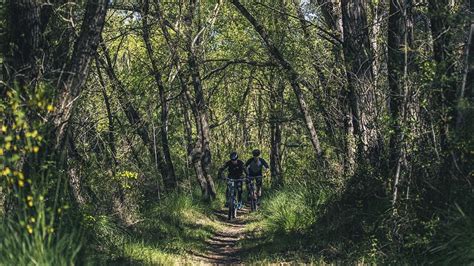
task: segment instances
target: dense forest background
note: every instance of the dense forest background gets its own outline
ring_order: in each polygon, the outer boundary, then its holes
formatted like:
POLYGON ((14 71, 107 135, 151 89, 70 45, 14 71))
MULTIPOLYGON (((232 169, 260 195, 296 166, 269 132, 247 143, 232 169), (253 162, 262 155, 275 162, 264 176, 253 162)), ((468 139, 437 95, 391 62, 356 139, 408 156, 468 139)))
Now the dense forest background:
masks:
POLYGON ((225 184, 217 180, 217 170, 235 149, 244 160, 258 147, 270 164, 270 175, 265 179, 262 209, 250 217, 248 239, 242 242, 241 262, 315 261, 319 262, 428 263, 465 264, 474 263, 474 111, 474 13, 474 4, 467 0, 342 0, 208 1, 6 0, 0 2, 0 109, 1 117, 0 157, 1 189, 0 264, 169 263, 188 258, 189 252, 206 248, 200 244, 219 226, 212 218, 212 211, 223 207, 225 184))

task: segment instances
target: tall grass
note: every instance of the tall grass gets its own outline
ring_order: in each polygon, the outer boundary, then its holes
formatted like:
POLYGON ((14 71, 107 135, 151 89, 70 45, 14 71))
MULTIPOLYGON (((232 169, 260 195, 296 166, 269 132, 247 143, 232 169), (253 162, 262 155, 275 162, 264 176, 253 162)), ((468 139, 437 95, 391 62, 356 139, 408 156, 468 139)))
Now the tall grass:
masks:
POLYGON ((302 184, 286 186, 284 189, 273 192, 262 204, 262 211, 265 218, 264 221, 264 227, 268 230, 275 233, 283 233, 287 234, 292 233, 303 233, 314 223, 316 218, 314 210, 310 204, 313 196, 316 196, 309 193, 308 187, 302 184))
POLYGON ((171 193, 162 198, 161 201, 151 205, 143 214, 141 221, 128 230, 134 231, 125 240, 121 249, 121 258, 118 257, 114 258, 114 262, 124 261, 128 263, 161 264, 166 264, 185 263, 188 258, 188 254, 194 252, 201 253, 208 248, 205 240, 210 237, 215 230, 219 227, 218 222, 211 219, 211 215, 212 209, 208 203, 201 200, 201 198, 194 193, 171 193))
POLYGON ((469 265, 474 263, 474 228, 473 213, 467 213, 464 211, 456 204, 457 213, 451 215, 451 220, 446 224, 440 228, 438 239, 432 243, 432 247, 429 252, 435 256, 429 260, 432 260, 431 263, 440 263, 446 265, 469 265))
POLYGON ((78 229, 55 227, 53 222, 54 218, 54 211, 45 207, 44 203, 38 200, 37 203, 35 214, 30 216, 22 215, 15 219, 5 219, 0 226, 0 235, 2 236, 0 240, 0 265, 73 265, 82 246, 82 240, 80 231, 78 229))
POLYGON ((310 242, 312 241, 311 230, 318 217, 319 206, 324 203, 327 197, 324 189, 318 188, 313 184, 309 184, 302 182, 292 182, 279 189, 266 191, 261 203, 261 209, 256 213, 251 215, 255 218, 251 219, 252 223, 247 228, 254 237, 248 240, 241 241, 244 251, 244 260, 262 264, 288 261, 310 263, 321 263, 319 254, 313 254, 310 249, 310 242))

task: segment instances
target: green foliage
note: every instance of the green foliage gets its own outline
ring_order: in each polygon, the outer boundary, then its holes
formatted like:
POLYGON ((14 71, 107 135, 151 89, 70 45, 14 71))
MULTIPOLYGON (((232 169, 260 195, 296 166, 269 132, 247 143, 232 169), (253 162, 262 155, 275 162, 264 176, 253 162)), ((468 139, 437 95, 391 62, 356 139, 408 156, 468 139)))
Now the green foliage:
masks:
MULTIPOLYGON (((54 211, 47 207, 42 197, 30 201, 34 202, 35 212, 28 215, 24 214, 19 216, 14 220, 11 219, 4 221, 0 227, 0 233, 3 237, 0 241, 0 265, 73 265, 77 258, 83 243, 80 230, 74 223, 67 226, 64 222, 54 222, 53 216, 61 216, 54 211)), ((62 216, 61 219, 68 219, 62 216)))
POLYGON ((308 187, 303 184, 292 184, 280 190, 275 191, 264 200, 262 204, 263 208, 262 211, 264 218, 264 228, 274 234, 286 234, 299 233, 301 234, 307 231, 310 226, 315 222, 316 216, 309 200, 316 196, 310 194, 308 187))
POLYGON ((174 193, 168 195, 158 204, 151 205, 135 223, 127 228, 120 224, 120 220, 106 215, 84 215, 82 219, 88 242, 93 244, 82 251, 87 259, 82 263, 100 264, 109 263, 130 263, 163 264, 174 263, 184 260, 188 251, 203 252, 206 248, 205 240, 218 228, 218 224, 210 218, 211 210, 207 204, 199 199, 198 191, 192 194, 174 193))
POLYGON ((64 199, 65 190, 61 173, 56 172, 55 163, 44 159, 46 146, 43 137, 45 133, 44 122, 35 116, 46 116, 54 110, 47 96, 50 87, 44 84, 39 84, 35 91, 31 91, 27 94, 22 94, 23 88, 16 86, 5 89, 6 97, 0 101, 0 111, 3 115, 1 123, 0 154, 0 162, 2 182, 2 193, 6 194, 6 209, 10 211, 5 214, 4 221, 0 227, 0 233, 3 237, 0 241, 0 263, 7 265, 24 265, 35 264, 40 265, 57 264, 64 265, 73 264, 82 244, 79 229, 76 224, 68 224, 69 206, 64 199), (25 164, 24 160, 39 161, 43 159, 42 163, 33 167, 25 164))
POLYGON ((430 248, 428 252, 432 254, 429 258, 430 262, 440 263, 447 265, 466 265, 474 262, 474 214, 471 206, 468 212, 463 211, 457 203, 452 213, 448 213, 448 222, 441 226, 438 231, 438 234, 433 242, 429 244, 430 248))

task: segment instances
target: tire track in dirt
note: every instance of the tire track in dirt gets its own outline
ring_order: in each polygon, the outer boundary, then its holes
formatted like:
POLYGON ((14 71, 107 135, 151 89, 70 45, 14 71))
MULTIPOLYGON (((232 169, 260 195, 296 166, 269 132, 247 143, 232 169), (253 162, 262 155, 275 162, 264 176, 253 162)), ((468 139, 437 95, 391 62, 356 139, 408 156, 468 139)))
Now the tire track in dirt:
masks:
POLYGON ((223 230, 217 231, 207 240, 208 250, 203 254, 193 254, 194 259, 199 262, 206 264, 241 264, 240 253, 241 249, 238 245, 238 241, 244 238, 246 233, 245 228, 247 221, 247 217, 249 212, 249 208, 245 206, 245 207, 238 211, 238 215, 236 219, 229 221, 227 219, 227 209, 222 209, 213 213, 224 228, 223 230))

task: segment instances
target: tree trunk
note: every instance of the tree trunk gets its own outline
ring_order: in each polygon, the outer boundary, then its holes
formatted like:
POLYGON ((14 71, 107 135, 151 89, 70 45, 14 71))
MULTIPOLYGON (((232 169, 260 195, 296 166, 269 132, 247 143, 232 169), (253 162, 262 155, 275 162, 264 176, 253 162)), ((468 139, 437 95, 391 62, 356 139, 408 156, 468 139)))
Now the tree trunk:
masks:
POLYGON ((436 102, 434 108, 439 109, 439 118, 440 126, 439 130, 441 150, 445 153, 449 146, 448 134, 452 124, 455 120, 456 94, 456 81, 454 77, 454 61, 456 57, 453 55, 452 32, 450 25, 448 21, 451 14, 450 0, 437 0, 435 1, 429 1, 428 8, 429 9, 433 44, 433 54, 436 64, 436 73, 433 85, 434 90, 438 92, 436 96, 436 102))
POLYGON ((206 187, 203 191, 206 198, 214 199, 216 195, 216 192, 213 180, 210 174, 211 161, 210 140, 208 109, 203 90, 196 50, 200 43, 200 36, 193 36, 193 30, 192 28, 195 14, 194 13, 197 8, 197 4, 195 1, 191 1, 188 6, 187 21, 185 21, 185 28, 187 62, 191 76, 192 84, 194 91, 194 101, 195 110, 193 113, 196 117, 196 123, 199 124, 198 129, 198 138, 194 148, 195 152, 193 157, 199 156, 200 163, 196 163, 196 167, 202 167, 196 170, 198 176, 202 173, 206 181, 206 187))
POLYGON ((15 80, 19 83, 20 88, 27 86, 35 90, 35 85, 41 73, 41 64, 40 60, 41 52, 41 25, 40 14, 41 8, 40 1, 34 0, 9 0, 7 3, 7 32, 8 44, 5 44, 5 54, 11 55, 6 58, 5 64, 11 71, 15 80))
POLYGON ((405 116, 405 108, 407 99, 408 59, 408 50, 411 49, 410 31, 411 23, 410 9, 412 4, 410 0, 390 0, 390 11, 388 25, 388 75, 390 104, 389 109, 391 117, 391 126, 393 133, 390 137, 389 174, 393 177, 392 204, 395 205, 397 201, 399 184, 401 177, 401 163, 403 155, 404 139, 403 131, 405 116))
POLYGON ((106 16, 107 8, 109 0, 89 0, 86 5, 86 10, 82 24, 81 31, 77 40, 75 43, 74 48, 69 65, 61 80, 58 81, 59 87, 60 95, 52 116, 52 123, 54 126, 53 132, 51 137, 56 139, 52 141, 54 149, 57 150, 60 146, 64 144, 64 140, 66 135, 68 123, 76 105, 76 101, 86 80, 88 74, 91 57, 95 54, 99 43, 106 16))
POLYGON ((370 47, 365 7, 361 0, 341 0, 343 31, 343 51, 346 68, 349 106, 350 106, 352 115, 352 122, 354 126, 354 131, 357 137, 357 150, 358 157, 361 162, 366 161, 366 157, 369 146, 372 142, 367 126, 367 114, 363 111, 373 104, 367 94, 371 90, 370 87, 373 82, 372 63, 372 55, 370 47))
MULTIPOLYGON (((474 17, 471 16, 469 31, 468 36, 466 43, 464 68, 462 78, 462 82, 460 90, 458 94, 458 103, 463 101, 464 97, 470 105, 474 103, 474 35, 474 17)), ((456 120, 456 128, 459 132, 465 122, 463 116, 463 111, 459 107, 458 110, 456 120)), ((470 9, 472 15, 474 11, 474 4, 471 4, 470 9)))
MULTIPOLYGON (((349 104, 349 94, 347 88, 347 81, 341 82, 342 87, 338 104, 343 112, 342 122, 344 126, 344 139, 343 143, 344 149, 344 156, 343 160, 344 168, 344 176, 351 176, 354 172, 356 162, 355 158, 356 152, 356 146, 354 134, 353 114, 352 109, 349 104)), ((343 28, 341 6, 338 0, 318 0, 325 23, 331 31, 339 40, 343 41, 343 28)), ((334 61, 337 67, 341 71, 341 75, 346 77, 348 76, 345 63, 344 62, 343 49, 339 46, 334 45, 333 49, 334 61)))
POLYGON ((270 165, 271 181, 272 187, 279 187, 283 185, 282 167, 281 163, 282 163, 281 157, 282 153, 281 149, 282 131, 282 125, 281 121, 283 114, 282 110, 283 106, 283 98, 285 86, 284 82, 280 81, 277 85, 277 88, 273 88, 270 94, 270 136, 271 134, 270 144, 271 148, 270 153, 270 165))
POLYGON ((150 38, 150 33, 148 21, 149 1, 145 0, 144 2, 143 15, 143 38, 146 46, 147 54, 150 60, 152 66, 153 74, 154 78, 159 90, 159 94, 161 110, 160 116, 161 120, 160 129, 160 136, 162 149, 163 151, 165 166, 167 169, 167 176, 163 177, 164 185, 165 189, 169 191, 175 189, 177 186, 175 172, 173 163, 171 158, 171 154, 169 145, 168 134, 168 103, 164 86, 161 78, 162 74, 159 70, 158 63, 154 57, 154 53, 150 38))
POLYGON ((441 160, 439 167, 439 187, 443 189, 443 196, 445 201, 450 201, 454 173, 458 172, 455 166, 456 164, 455 146, 453 142, 454 132, 449 132, 455 129, 457 100, 456 95, 458 85, 455 70, 457 55, 454 54, 457 45, 454 41, 452 26, 452 7, 449 0, 434 0, 428 2, 428 9, 430 16, 431 29, 433 44, 433 56, 436 63, 435 74, 433 82, 434 99, 433 110, 436 110, 435 115, 435 122, 439 125, 438 129, 441 160))
MULTIPOLYGON (((107 116, 108 120, 108 145, 110 149, 110 152, 111 156, 114 166, 118 165, 117 164, 116 153, 115 139, 114 134, 115 131, 114 126, 114 121, 112 113, 111 108, 109 97, 107 94, 105 82, 99 67, 100 63, 96 56, 96 62, 95 62, 99 79, 99 82, 101 86, 101 90, 104 101, 104 103, 106 107, 107 116)), ((115 170, 113 166, 113 171, 115 176, 115 170)))

